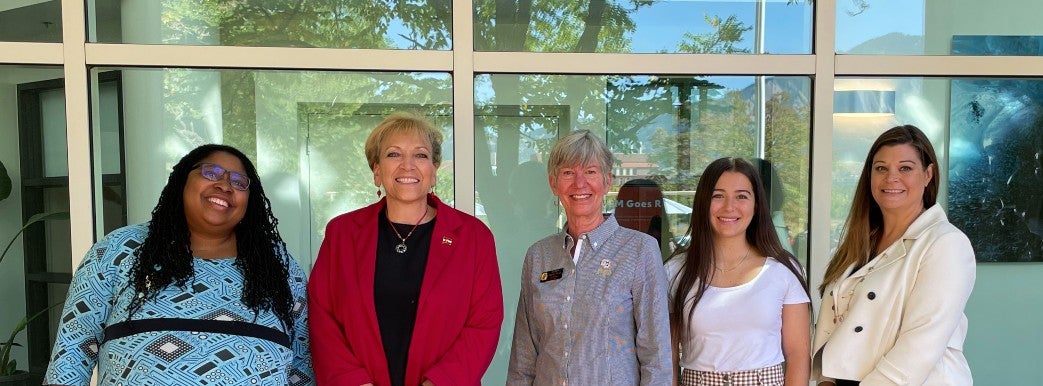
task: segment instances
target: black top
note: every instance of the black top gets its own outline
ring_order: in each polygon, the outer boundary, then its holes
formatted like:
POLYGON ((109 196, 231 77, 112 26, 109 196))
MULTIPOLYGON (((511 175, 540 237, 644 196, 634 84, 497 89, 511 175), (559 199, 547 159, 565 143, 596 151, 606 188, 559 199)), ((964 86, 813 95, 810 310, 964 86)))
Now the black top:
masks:
MULTIPOLYGON (((375 310, 392 386, 404 386, 404 382, 409 348, 416 319, 418 302, 435 221, 419 225, 405 241, 407 248, 405 253, 397 253, 395 247, 402 242, 392 229, 385 210, 380 211, 374 287, 375 310)), ((396 224, 397 232, 404 237, 413 229, 414 224, 396 224)))

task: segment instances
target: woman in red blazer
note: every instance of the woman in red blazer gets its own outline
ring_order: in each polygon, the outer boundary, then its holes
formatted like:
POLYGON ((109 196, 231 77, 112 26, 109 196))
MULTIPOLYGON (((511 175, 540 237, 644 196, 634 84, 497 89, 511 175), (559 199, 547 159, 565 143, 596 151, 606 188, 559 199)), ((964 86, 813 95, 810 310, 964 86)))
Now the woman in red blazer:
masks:
POLYGON ((382 122, 366 140, 365 151, 379 194, 382 187, 387 197, 374 204, 331 219, 309 280, 309 323, 312 336, 311 347, 318 385, 412 385, 478 385, 494 354, 503 318, 502 294, 492 233, 482 222, 443 203, 431 192, 441 158, 441 133, 424 119, 413 114, 395 113, 382 122))

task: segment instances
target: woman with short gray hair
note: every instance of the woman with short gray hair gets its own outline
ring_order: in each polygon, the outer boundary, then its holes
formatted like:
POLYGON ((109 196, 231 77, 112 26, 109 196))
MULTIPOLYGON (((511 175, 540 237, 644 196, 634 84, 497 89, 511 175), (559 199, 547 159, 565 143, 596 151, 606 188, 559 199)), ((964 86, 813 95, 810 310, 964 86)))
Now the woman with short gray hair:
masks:
POLYGON ((565 211, 567 222, 563 230, 538 241, 527 252, 522 271, 520 296, 507 381, 507 385, 557 385, 566 384, 589 385, 667 385, 672 383, 666 277, 661 261, 658 242, 649 235, 620 226, 614 217, 602 215, 604 197, 612 183, 613 156, 604 141, 583 129, 563 137, 553 147, 548 162, 548 183, 565 211))

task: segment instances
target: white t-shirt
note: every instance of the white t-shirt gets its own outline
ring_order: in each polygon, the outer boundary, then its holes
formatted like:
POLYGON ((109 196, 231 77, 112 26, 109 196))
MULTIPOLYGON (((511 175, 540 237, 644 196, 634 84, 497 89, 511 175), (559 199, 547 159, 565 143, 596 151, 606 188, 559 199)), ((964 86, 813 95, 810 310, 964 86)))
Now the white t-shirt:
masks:
MULTIPOLYGON (((773 258, 767 258, 763 267, 753 280, 741 285, 727 288, 708 287, 696 308, 689 326, 690 339, 682 343, 681 367, 699 371, 736 371, 751 370, 775 365, 784 361, 781 343, 782 305, 808 303, 810 299, 797 278, 783 265, 773 258)), ((679 273, 685 257, 671 259, 666 264, 667 279, 671 281, 670 303, 676 295, 679 273)), ((692 310, 690 303, 685 310, 685 316, 692 310)), ((693 287, 688 296, 693 296, 697 288, 693 287)))

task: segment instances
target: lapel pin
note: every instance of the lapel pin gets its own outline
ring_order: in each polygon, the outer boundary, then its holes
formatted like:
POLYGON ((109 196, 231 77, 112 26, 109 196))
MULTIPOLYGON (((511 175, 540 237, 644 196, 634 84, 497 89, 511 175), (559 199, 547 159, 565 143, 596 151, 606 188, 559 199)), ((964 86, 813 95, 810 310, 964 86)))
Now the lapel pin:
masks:
POLYGON ((442 240, 442 244, 451 246, 453 242, 453 240, 447 236, 443 236, 442 240))

